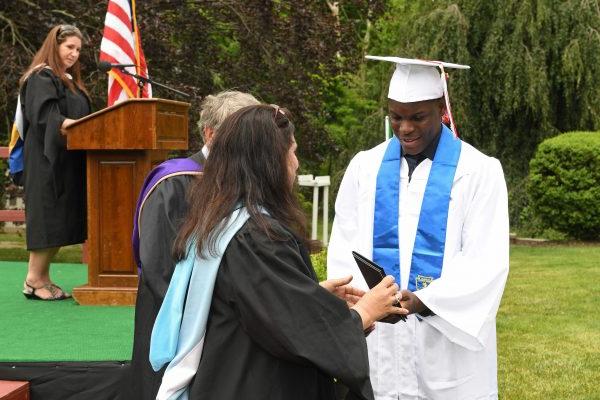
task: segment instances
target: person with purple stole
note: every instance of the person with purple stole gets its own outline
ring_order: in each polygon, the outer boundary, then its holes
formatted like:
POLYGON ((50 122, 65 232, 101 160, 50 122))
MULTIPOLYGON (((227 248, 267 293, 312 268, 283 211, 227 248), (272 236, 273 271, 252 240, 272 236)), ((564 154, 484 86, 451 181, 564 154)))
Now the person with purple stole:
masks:
POLYGON ((155 320, 168 288, 176 263, 172 256, 173 243, 188 210, 186 198, 189 186, 201 172, 208 155, 215 133, 225 119, 236 111, 247 106, 261 104, 258 100, 250 94, 236 91, 225 91, 218 94, 207 96, 201 104, 200 118, 198 124, 204 140, 204 145, 202 149, 188 158, 167 160, 152 170, 145 181, 138 200, 134 223, 134 231, 132 239, 134 257, 138 266, 139 280, 135 314, 135 325, 131 372, 131 385, 127 390, 133 391, 128 398, 135 399, 155 399, 165 369, 154 373, 149 360, 150 338, 155 320))
POLYGON ((458 138, 451 112, 447 89, 445 68, 466 69, 470 67, 443 62, 368 56, 366 58, 396 63, 396 68, 389 86, 388 107, 394 137, 371 149, 359 152, 349 164, 339 190, 335 207, 336 212, 328 252, 328 277, 333 278, 352 274, 356 287, 367 287, 351 254, 353 250, 369 257, 397 280, 402 292, 401 306, 411 311, 406 321, 393 324, 379 324, 367 339, 371 378, 376 400, 455 399, 497 399, 496 316, 508 274, 509 258, 509 234, 507 190, 501 165, 497 159, 485 155, 458 138), (444 113, 449 114, 450 128, 441 123, 444 113))

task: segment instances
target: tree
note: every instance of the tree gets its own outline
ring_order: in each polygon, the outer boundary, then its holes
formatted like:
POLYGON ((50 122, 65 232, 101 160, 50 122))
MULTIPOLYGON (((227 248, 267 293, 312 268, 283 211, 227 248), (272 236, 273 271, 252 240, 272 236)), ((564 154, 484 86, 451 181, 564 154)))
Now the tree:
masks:
MULTIPOLYGON (((198 148, 195 126, 197 106, 203 96, 224 89, 236 89, 250 92, 268 103, 277 103, 290 109, 295 115, 301 158, 312 168, 316 168, 329 152, 331 141, 324 129, 327 111, 324 105, 325 94, 322 84, 353 68, 358 58, 364 25, 363 15, 374 15, 382 10, 383 0, 346 0, 337 4, 337 14, 333 14, 326 0, 307 0, 292 2, 273 0, 250 0, 242 2, 223 0, 146 0, 137 2, 138 21, 142 34, 142 41, 152 79, 193 94, 190 130, 193 148, 198 148)), ((71 23, 80 27, 87 39, 81 57, 87 86, 91 91, 95 110, 105 106, 106 78, 95 69, 107 3, 88 0, 37 0, 16 0, 0 4, 0 49, 5 56, 0 65, 1 93, 0 110, 4 116, 0 138, 5 138, 11 124, 18 90, 17 81, 50 28, 59 23, 71 23)), ((168 98, 172 95, 155 88, 155 96, 168 98)))
MULTIPOLYGON (((152 78, 193 94, 190 127, 192 149, 199 148, 196 124, 198 103, 207 94, 233 88, 251 92, 266 102, 288 107, 295 115, 300 158, 305 172, 330 174, 337 183, 350 158, 357 152, 382 141, 388 82, 393 66, 364 60, 364 54, 389 55, 444 60, 471 65, 472 70, 451 72, 450 89, 453 109, 461 137, 502 161, 510 185, 512 221, 517 221, 524 196, 522 181, 527 174, 529 160, 539 142, 566 130, 600 130, 600 86, 593 79, 600 75, 600 7, 597 0, 505 0, 499 3, 480 0, 441 0, 421 1, 399 0, 302 0, 293 2, 280 0, 138 0, 138 20, 152 78)), ((0 50, 4 56, 0 63, 0 110, 3 116, 0 138, 6 140, 14 112, 19 77, 49 29, 57 23, 75 23, 88 38, 82 56, 86 83, 91 90, 95 110, 105 105, 106 78, 95 69, 107 1, 77 0, 17 0, 0 2, 0 50)), ((156 89, 154 95, 168 98, 172 95, 156 89)))
MULTIPOLYGON (((442 0, 417 2, 402 0, 391 0, 383 16, 376 21, 369 49, 371 54, 442 60, 471 65, 471 70, 451 72, 450 91, 453 109, 461 137, 488 154, 499 158, 504 166, 511 194, 511 217, 515 223, 525 197, 522 182, 528 171, 528 164, 538 144, 544 139, 568 130, 600 130, 600 86, 592 78, 600 75, 600 7, 597 1, 577 0, 558 2, 547 0, 506 0, 499 3, 479 0, 442 0)), ((380 101, 380 106, 385 114, 388 81, 393 66, 369 62, 364 86, 371 89, 364 92, 380 101)), ((381 123, 377 123, 365 131, 379 132, 381 123)))

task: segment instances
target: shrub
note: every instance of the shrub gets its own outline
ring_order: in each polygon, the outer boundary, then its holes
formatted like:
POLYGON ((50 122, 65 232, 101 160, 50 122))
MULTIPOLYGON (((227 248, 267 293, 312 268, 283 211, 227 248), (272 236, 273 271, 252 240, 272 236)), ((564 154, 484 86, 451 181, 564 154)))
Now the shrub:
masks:
POLYGON ((531 210, 544 226, 564 233, 574 238, 587 240, 600 238, 600 132, 569 132, 544 141, 539 146, 530 164, 529 189, 531 210))
POLYGON ((327 269, 326 264, 327 256, 327 252, 328 251, 324 250, 320 252, 311 255, 311 259, 319 282, 327 279, 327 269))

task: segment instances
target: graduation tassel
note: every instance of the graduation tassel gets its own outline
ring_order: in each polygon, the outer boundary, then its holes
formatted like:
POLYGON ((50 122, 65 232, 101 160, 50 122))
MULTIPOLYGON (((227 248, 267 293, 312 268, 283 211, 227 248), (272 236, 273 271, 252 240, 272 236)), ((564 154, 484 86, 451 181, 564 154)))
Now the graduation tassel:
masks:
MULTIPOLYGON (((457 139, 459 136, 452 114, 450 102, 449 98, 448 89, 447 83, 448 77, 447 73, 445 73, 443 64, 440 63, 439 66, 441 70, 441 79, 443 87, 445 101, 446 107, 446 114, 442 117, 443 119, 447 118, 449 121, 451 129, 454 135, 457 139)), ((436 61, 431 61, 434 62, 436 61)))

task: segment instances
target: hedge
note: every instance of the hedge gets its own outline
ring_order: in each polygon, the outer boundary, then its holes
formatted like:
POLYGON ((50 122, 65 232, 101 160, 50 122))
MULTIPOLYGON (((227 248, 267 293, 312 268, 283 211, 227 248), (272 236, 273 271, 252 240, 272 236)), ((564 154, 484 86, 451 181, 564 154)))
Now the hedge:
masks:
POLYGON ((539 145, 533 158, 530 162, 529 189, 530 203, 533 213, 537 216, 544 226, 562 232, 575 239, 592 240, 600 238, 600 132, 570 132, 545 140, 539 145))

